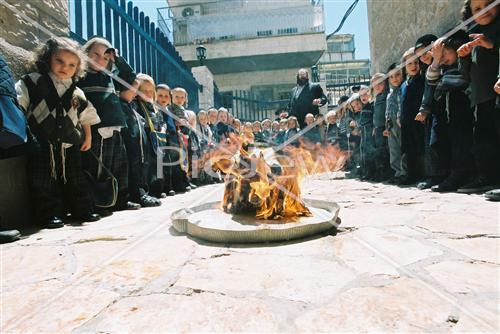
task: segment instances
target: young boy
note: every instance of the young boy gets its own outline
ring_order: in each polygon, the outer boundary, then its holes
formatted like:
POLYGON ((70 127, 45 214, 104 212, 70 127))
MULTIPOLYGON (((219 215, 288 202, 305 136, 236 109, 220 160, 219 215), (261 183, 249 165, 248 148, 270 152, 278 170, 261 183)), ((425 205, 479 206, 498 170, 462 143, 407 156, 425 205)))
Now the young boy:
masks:
POLYGON ((129 167, 128 182, 129 199, 133 202, 138 203, 143 207, 153 207, 161 205, 161 201, 153 197, 149 196, 146 192, 148 188, 148 174, 151 150, 145 130, 146 123, 144 118, 136 112, 136 106, 133 102, 137 94, 137 89, 139 85, 139 80, 134 80, 130 88, 120 85, 114 84, 119 92, 122 109, 126 118, 127 127, 122 130, 122 134, 127 153, 129 167))
POLYGON ((498 80, 500 32, 499 5, 494 6, 480 16, 474 15, 491 4, 493 0, 467 0, 462 11, 464 20, 474 17, 474 24, 472 37, 473 41, 465 44, 458 49, 460 69, 463 75, 471 81, 470 88, 470 99, 476 113, 476 121, 474 131, 474 138, 473 151, 477 172, 476 178, 471 182, 458 189, 458 192, 465 193, 483 192, 496 187, 500 184, 500 150, 500 123, 499 110, 496 103, 498 96, 494 89, 495 84, 498 80))
MULTIPOLYGON (((215 108, 209 108, 207 112, 208 114, 208 123, 212 132, 213 135, 215 135, 215 128, 218 121, 218 110, 215 108)), ((215 137, 214 139, 216 139, 215 137)))
POLYGON ((272 128, 272 123, 270 119, 266 119, 261 122, 262 127, 262 135, 264 142, 269 143, 271 142, 272 138, 272 133, 271 126, 272 128))
MULTIPOLYGON (((415 120, 421 122, 424 126, 424 139, 426 178, 425 182, 420 182, 416 187, 420 189, 427 189, 442 182, 449 175, 449 148, 447 126, 447 121, 443 115, 445 115, 444 107, 444 103, 438 103, 434 98, 434 92, 435 86, 429 85, 426 80, 421 106, 415 120)), ((417 39, 415 47, 415 51, 417 55, 421 55, 419 58, 421 62, 421 72, 426 73, 427 69, 433 61, 432 49, 432 45, 438 38, 430 33, 417 39)))
POLYGON ((458 31, 446 39, 438 39, 433 46, 433 61, 426 74, 428 84, 435 87, 434 96, 439 103, 441 100, 444 105, 444 116, 447 121, 450 141, 449 146, 451 158, 450 164, 451 172, 447 178, 439 184, 432 187, 432 190, 438 192, 445 192, 456 191, 471 176, 473 167, 472 164, 473 159, 471 154, 473 131, 473 113, 470 105, 470 101, 465 92, 469 83, 464 76, 459 73, 457 62, 458 58, 457 53, 457 49, 463 44, 469 40, 468 34, 463 31, 458 31))
POLYGON ((304 140, 308 143, 312 144, 321 143, 322 141, 320 130, 318 124, 314 124, 315 120, 314 115, 310 113, 308 113, 305 117, 305 123, 306 127, 309 127, 309 129, 305 129, 303 135, 304 140))
POLYGON ((376 171, 374 181, 383 181, 389 178, 389 156, 387 140, 383 134, 385 130, 385 118, 387 94, 387 87, 386 76, 382 73, 377 73, 371 77, 371 81, 372 91, 374 96, 373 111, 373 136, 374 162, 376 171))
POLYGON ((406 166, 403 162, 401 148, 401 125, 400 121, 401 111, 401 97, 402 93, 401 86, 404 79, 402 70, 398 68, 397 64, 394 63, 388 68, 389 82, 391 90, 387 97, 386 122, 386 129, 383 134, 388 138, 388 142, 390 158, 390 165, 394 172, 394 176, 388 182, 392 184, 398 184, 401 180, 406 178, 406 166))
POLYGON ((402 60, 405 64, 405 68, 407 76, 406 80, 402 85, 402 98, 401 123, 402 145, 403 159, 407 160, 407 177, 399 183, 405 185, 415 184, 419 178, 423 177, 424 153, 424 129, 423 124, 415 119, 419 111, 424 91, 425 79, 420 70, 420 64, 413 47, 404 53, 402 60))
POLYGON ((359 93, 360 100, 362 104, 362 109, 360 113, 359 123, 358 125, 361 132, 360 152, 361 156, 362 179, 367 180, 376 180, 375 152, 373 138, 373 103, 371 100, 370 88, 367 86, 361 86, 359 93))
POLYGON ((339 134, 336 115, 335 111, 331 110, 333 111, 329 111, 326 115, 326 124, 325 137, 324 142, 331 144, 336 144, 338 141, 339 134))
POLYGON ((173 166, 173 173, 172 178, 174 191, 181 192, 189 191, 196 186, 190 184, 187 174, 188 170, 188 162, 189 130, 188 118, 184 108, 188 100, 187 91, 183 88, 177 87, 171 90, 172 98, 172 103, 168 109, 170 113, 175 119, 176 135, 172 136, 172 146, 179 147, 180 149, 178 153, 173 152, 176 150, 171 150, 171 161, 179 161, 179 165, 173 166))

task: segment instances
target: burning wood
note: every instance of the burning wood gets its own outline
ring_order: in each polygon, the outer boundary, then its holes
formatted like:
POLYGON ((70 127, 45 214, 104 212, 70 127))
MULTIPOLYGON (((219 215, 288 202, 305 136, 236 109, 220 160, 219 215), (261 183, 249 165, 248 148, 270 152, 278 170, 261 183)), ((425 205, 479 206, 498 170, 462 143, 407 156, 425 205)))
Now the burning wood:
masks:
POLYGON ((329 145, 325 147, 316 146, 306 149, 302 147, 287 147, 282 151, 275 154, 271 147, 263 150, 250 151, 248 146, 241 143, 237 137, 231 137, 223 147, 212 153, 211 158, 215 168, 226 174, 225 189, 222 205, 222 209, 226 212, 235 214, 240 213, 254 214, 258 219, 272 219, 285 221, 293 218, 312 215, 310 211, 305 205, 301 198, 300 181, 304 176, 313 174, 340 170, 346 159, 346 155, 341 153, 338 148, 329 145))

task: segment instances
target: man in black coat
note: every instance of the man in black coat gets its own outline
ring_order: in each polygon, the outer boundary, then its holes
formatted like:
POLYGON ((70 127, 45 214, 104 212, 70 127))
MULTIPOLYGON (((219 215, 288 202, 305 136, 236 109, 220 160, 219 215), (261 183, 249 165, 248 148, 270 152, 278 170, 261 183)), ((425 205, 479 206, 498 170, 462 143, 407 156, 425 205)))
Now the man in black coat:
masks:
POLYGON ((305 127, 305 117, 309 112, 315 116, 319 114, 319 106, 324 106, 327 102, 327 98, 323 92, 323 90, 318 83, 310 83, 308 72, 304 69, 300 69, 297 74, 297 86, 292 89, 291 97, 289 105, 289 115, 297 118, 301 129, 305 127))

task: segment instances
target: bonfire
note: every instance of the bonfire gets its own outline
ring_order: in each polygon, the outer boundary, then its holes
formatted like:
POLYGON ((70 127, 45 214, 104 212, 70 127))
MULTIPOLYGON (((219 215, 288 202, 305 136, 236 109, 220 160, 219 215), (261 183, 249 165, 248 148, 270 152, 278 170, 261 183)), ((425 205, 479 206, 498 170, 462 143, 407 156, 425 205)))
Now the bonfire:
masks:
POLYGON ((258 219, 272 219, 282 222, 293 221, 295 218, 312 215, 301 198, 301 192, 300 183, 305 176, 320 173, 339 171, 343 166, 347 157, 346 153, 339 150, 335 145, 319 145, 307 146, 303 143, 298 147, 290 145, 279 151, 275 151, 271 148, 254 148, 250 145, 241 141, 237 136, 231 136, 220 148, 211 153, 209 157, 214 168, 225 174, 225 190, 221 208, 226 212, 233 214, 252 214, 258 219))

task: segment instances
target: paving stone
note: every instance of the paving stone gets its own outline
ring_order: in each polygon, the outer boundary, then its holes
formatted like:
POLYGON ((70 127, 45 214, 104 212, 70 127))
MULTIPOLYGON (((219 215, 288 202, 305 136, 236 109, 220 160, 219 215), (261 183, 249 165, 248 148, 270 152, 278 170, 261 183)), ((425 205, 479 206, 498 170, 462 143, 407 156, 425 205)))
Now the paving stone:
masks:
POLYGON ((14 332, 189 332, 194 331, 309 332, 324 331, 369 332, 498 332, 499 277, 498 244, 498 204, 488 202, 476 195, 443 194, 351 180, 314 180, 305 183, 304 193, 309 197, 337 201, 340 206, 341 228, 337 234, 275 244, 244 245, 219 245, 188 238, 172 229, 169 217, 172 211, 201 202, 221 200, 223 185, 214 185, 162 200, 163 205, 158 208, 119 212, 98 222, 35 233, 18 242, 2 246, 1 295, 3 318, 0 330, 14 332), (423 279, 430 289, 412 277, 412 273, 423 279))
POLYGON ((355 231, 350 234, 354 242, 358 243, 385 261, 396 267, 405 266, 427 258, 441 255, 443 252, 437 247, 427 245, 413 238, 404 235, 393 233, 391 231, 374 228, 365 227, 355 231))
POLYGON ((480 263, 473 263, 461 261, 446 261, 434 264, 424 267, 428 274, 433 278, 443 287, 449 292, 459 294, 467 294, 471 293, 478 294, 491 294, 495 296, 499 295, 499 289, 498 285, 500 272, 500 266, 492 264, 480 263))
POLYGON ((500 238, 476 237, 470 237, 472 238, 455 239, 445 238, 437 239, 433 239, 433 241, 453 250, 471 259, 476 260, 500 264, 500 238))
POLYGON ((2 287, 18 286, 31 283, 52 279, 62 279, 71 275, 68 264, 70 253, 68 248, 63 246, 44 246, 22 247, 14 247, 2 248, 1 256, 2 264, 2 287))
POLYGON ((458 321, 455 325, 451 326, 451 330, 448 332, 459 333, 485 332, 494 333, 500 333, 500 325, 499 321, 500 315, 500 311, 498 307, 500 303, 500 299, 496 299, 488 304, 493 304, 491 308, 488 308, 483 302, 479 303, 477 302, 467 301, 461 304, 461 310, 457 311, 458 317, 458 321))
POLYGON ((180 295, 158 294, 145 296, 124 298, 112 306, 90 322, 79 328, 76 332, 140 332, 144 333, 155 332, 278 332, 280 320, 274 315, 274 311, 270 304, 255 298, 234 298, 218 294, 194 292, 192 296, 180 295))
MULTIPOLYGON (((118 294, 92 286, 70 285, 60 289, 54 290, 43 299, 37 294, 38 298, 24 308, 23 313, 19 312, 16 319, 11 320, 4 330, 10 332, 69 332, 73 329, 83 324, 96 315, 104 308, 118 298, 118 294)), ((12 297, 13 299, 9 302, 16 303, 15 298, 21 298, 20 294, 12 297)), ((39 290, 23 291, 28 294, 39 290)))
POLYGON ((254 294, 265 294, 273 297, 309 303, 321 303, 330 298, 338 292, 348 283, 355 278, 354 274, 340 265, 332 261, 318 260, 311 257, 292 257, 277 255, 266 255, 238 254, 232 253, 231 255, 219 257, 208 260, 195 260, 186 265, 181 274, 176 286, 186 287, 223 293, 236 292, 248 292, 254 294))
POLYGON ((421 283, 413 279, 401 278, 396 280, 391 284, 380 287, 373 287, 353 288, 343 292, 339 296, 323 306, 304 313, 295 320, 298 331, 311 332, 424 332, 438 324, 445 323, 452 308, 449 304, 424 287, 421 283))

